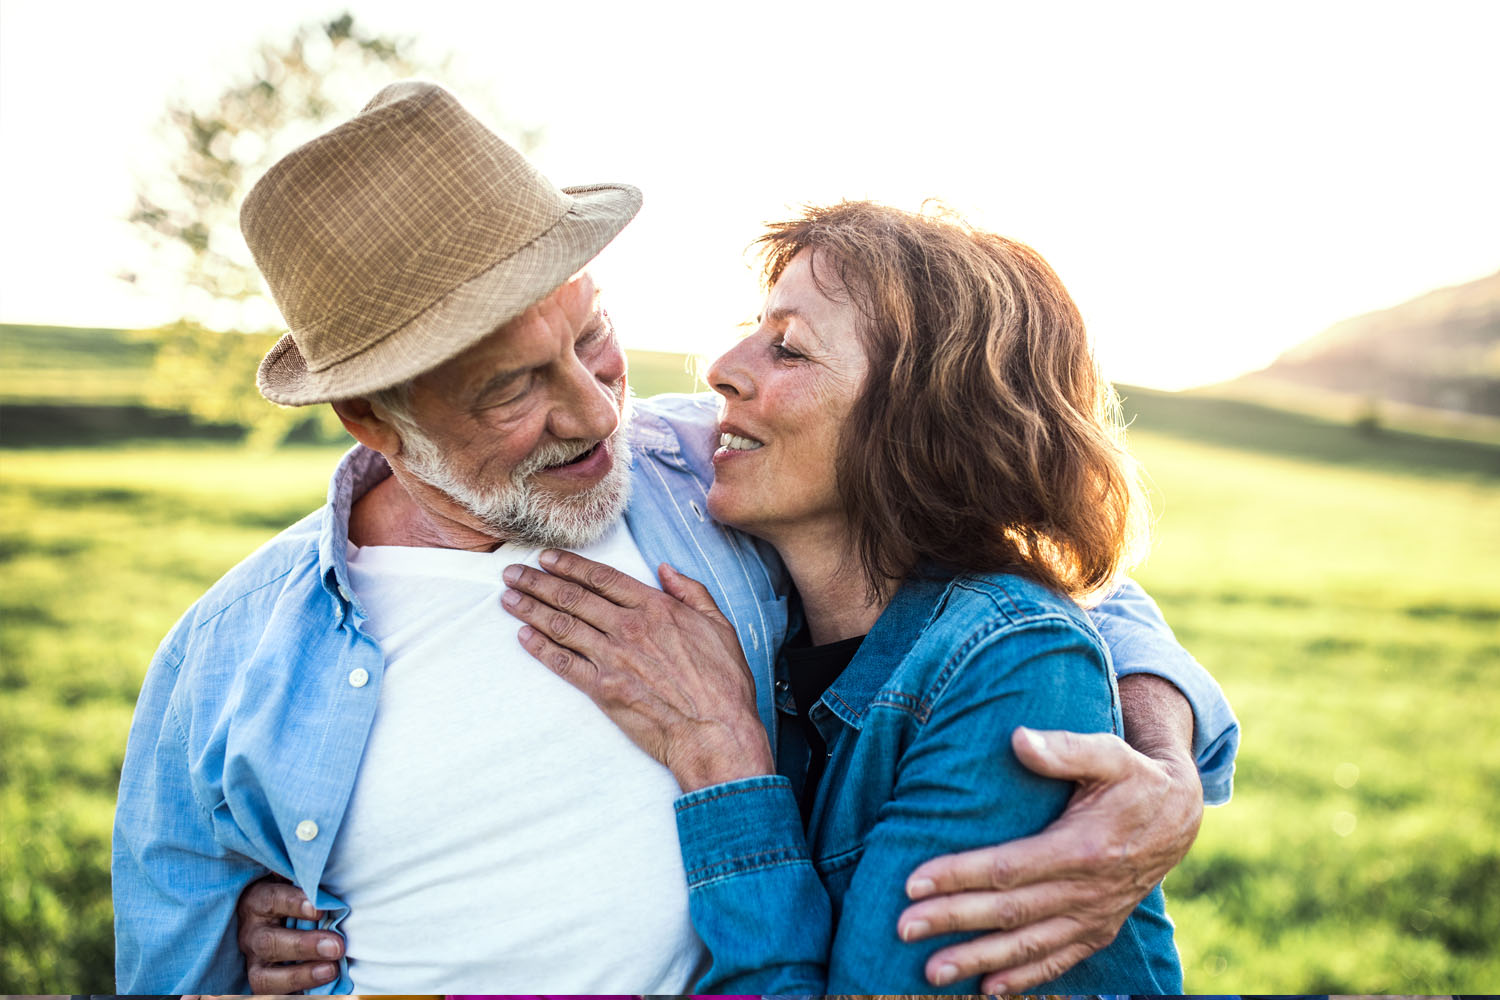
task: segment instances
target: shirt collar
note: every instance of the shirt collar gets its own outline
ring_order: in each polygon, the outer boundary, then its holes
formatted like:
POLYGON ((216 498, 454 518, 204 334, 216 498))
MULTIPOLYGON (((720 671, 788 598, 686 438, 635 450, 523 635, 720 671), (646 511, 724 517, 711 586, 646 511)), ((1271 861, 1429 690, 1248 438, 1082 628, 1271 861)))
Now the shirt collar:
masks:
MULTIPOLYGON (((349 521, 354 502, 390 475, 391 471, 382 454, 357 443, 341 459, 331 476, 319 541, 319 570, 325 589, 346 604, 355 604, 347 563, 349 521)), ((633 407, 626 433, 631 448, 654 452, 659 458, 665 455, 680 458, 681 441, 668 422, 651 410, 633 407)))
POLYGON ((658 460, 679 468, 685 467, 683 452, 684 443, 675 427, 664 417, 649 406, 644 407, 632 396, 626 431, 627 448, 633 453, 649 452, 658 460))
POLYGON ((347 561, 349 522, 354 502, 392 473, 382 454, 357 443, 342 457, 331 477, 319 540, 319 573, 325 589, 346 604, 353 604, 353 589, 350 583, 347 561))

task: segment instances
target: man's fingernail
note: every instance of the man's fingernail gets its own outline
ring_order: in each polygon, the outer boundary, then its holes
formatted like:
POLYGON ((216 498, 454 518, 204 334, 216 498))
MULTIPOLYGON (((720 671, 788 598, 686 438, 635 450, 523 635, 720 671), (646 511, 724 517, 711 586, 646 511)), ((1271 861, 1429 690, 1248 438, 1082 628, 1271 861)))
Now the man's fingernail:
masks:
POLYGON ((508 608, 513 608, 520 602, 521 596, 518 591, 506 589, 501 596, 501 601, 502 605, 508 608))
POLYGON ((340 954, 340 949, 338 943, 332 939, 324 938, 317 943, 317 951, 320 956, 325 958, 334 959, 338 958, 340 954))
POLYGON ((337 974, 336 967, 328 964, 320 964, 312 969, 312 975, 321 981, 325 982, 334 979, 337 974))
POLYGON ((906 924, 902 931, 902 939, 909 942, 916 940, 925 935, 930 931, 930 926, 928 922, 923 920, 915 920, 906 924))
POLYGON ((549 549, 543 551, 539 557, 539 561, 544 567, 551 568, 558 560, 560 553, 556 550, 549 549))
POLYGON ((1049 750, 1048 744, 1046 740, 1040 733, 1025 727, 1019 727, 1023 737, 1038 753, 1046 754, 1049 750))
POLYGON ((522 573, 522 567, 513 564, 506 567, 502 575, 504 580, 510 584, 514 584, 519 581, 522 573))
POLYGON ((954 965, 950 964, 944 964, 939 967, 933 980, 934 985, 946 985, 953 982, 958 978, 959 972, 958 968, 954 965))
POLYGON ((908 897, 914 899, 923 898, 935 892, 936 888, 935 884, 932 880, 924 878, 910 880, 907 886, 908 897))
POLYGON ((301 913, 303 918, 312 920, 318 918, 319 912, 315 906, 309 901, 305 900, 301 906, 301 913))
POLYGON ((986 981, 982 986, 986 995, 994 995, 1003 994, 1009 992, 1007 984, 1003 980, 986 981))

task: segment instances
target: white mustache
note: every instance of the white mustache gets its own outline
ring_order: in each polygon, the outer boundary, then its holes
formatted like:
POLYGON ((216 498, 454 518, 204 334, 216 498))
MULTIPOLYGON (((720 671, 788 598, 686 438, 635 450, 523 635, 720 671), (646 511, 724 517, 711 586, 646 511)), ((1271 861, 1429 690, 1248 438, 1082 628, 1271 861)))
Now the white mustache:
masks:
POLYGON ((603 438, 590 441, 586 440, 560 441, 540 447, 517 466, 512 475, 513 479, 518 482, 543 469, 575 460, 603 442, 603 438))

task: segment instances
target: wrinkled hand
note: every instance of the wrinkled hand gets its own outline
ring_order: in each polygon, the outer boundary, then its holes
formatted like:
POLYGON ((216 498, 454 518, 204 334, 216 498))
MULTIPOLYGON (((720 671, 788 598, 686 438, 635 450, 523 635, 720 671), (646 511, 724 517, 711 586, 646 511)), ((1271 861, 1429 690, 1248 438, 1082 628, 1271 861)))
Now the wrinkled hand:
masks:
POLYGON ((521 565, 508 566, 503 576, 510 588, 501 596, 505 609, 524 622, 519 641, 531 655, 591 698, 638 745, 673 772, 684 791, 774 771, 768 740, 756 710, 754 683, 732 624, 722 615, 705 587, 664 564, 659 568, 661 592, 607 566, 572 553, 548 550, 539 559, 546 572, 521 565))
POLYGON ((908 897, 920 901, 907 908, 898 920, 898 934, 907 942, 956 931, 988 930, 997 932, 937 951, 925 965, 929 980, 937 986, 987 972, 981 987, 985 994, 1021 992, 1052 979, 1110 943, 1134 908, 1186 853, 1196 837, 1203 810, 1201 786, 1193 761, 1183 752, 1163 750, 1157 759, 1140 754, 1115 735, 1017 729, 1011 743, 1022 764, 1039 774, 1079 783, 1063 815, 1039 834, 994 847, 937 858, 918 867, 907 881, 908 897))
POLYGON ((250 884, 241 895, 236 908, 239 926, 238 942, 240 951, 246 956, 249 982, 255 994, 285 995, 297 993, 332 981, 339 975, 335 961, 343 955, 344 944, 340 935, 331 931, 290 929, 284 925, 287 918, 317 920, 321 914, 298 887, 273 874, 250 884))

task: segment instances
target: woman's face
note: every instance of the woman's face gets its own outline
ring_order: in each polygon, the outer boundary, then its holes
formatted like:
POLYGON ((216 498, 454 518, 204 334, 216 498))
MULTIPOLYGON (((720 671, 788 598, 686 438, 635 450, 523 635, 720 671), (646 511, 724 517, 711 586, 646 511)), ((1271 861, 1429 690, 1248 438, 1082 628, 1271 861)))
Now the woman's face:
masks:
POLYGON ((836 489, 836 463, 841 429, 867 371, 867 358, 858 334, 858 312, 837 284, 832 260, 818 257, 818 274, 834 297, 827 297, 813 279, 814 250, 803 250, 789 264, 769 294, 757 329, 710 367, 708 382, 722 396, 719 447, 713 456, 715 479, 708 496, 709 511, 716 519, 776 543, 813 530, 832 532, 825 537, 837 538, 844 521, 836 489))

